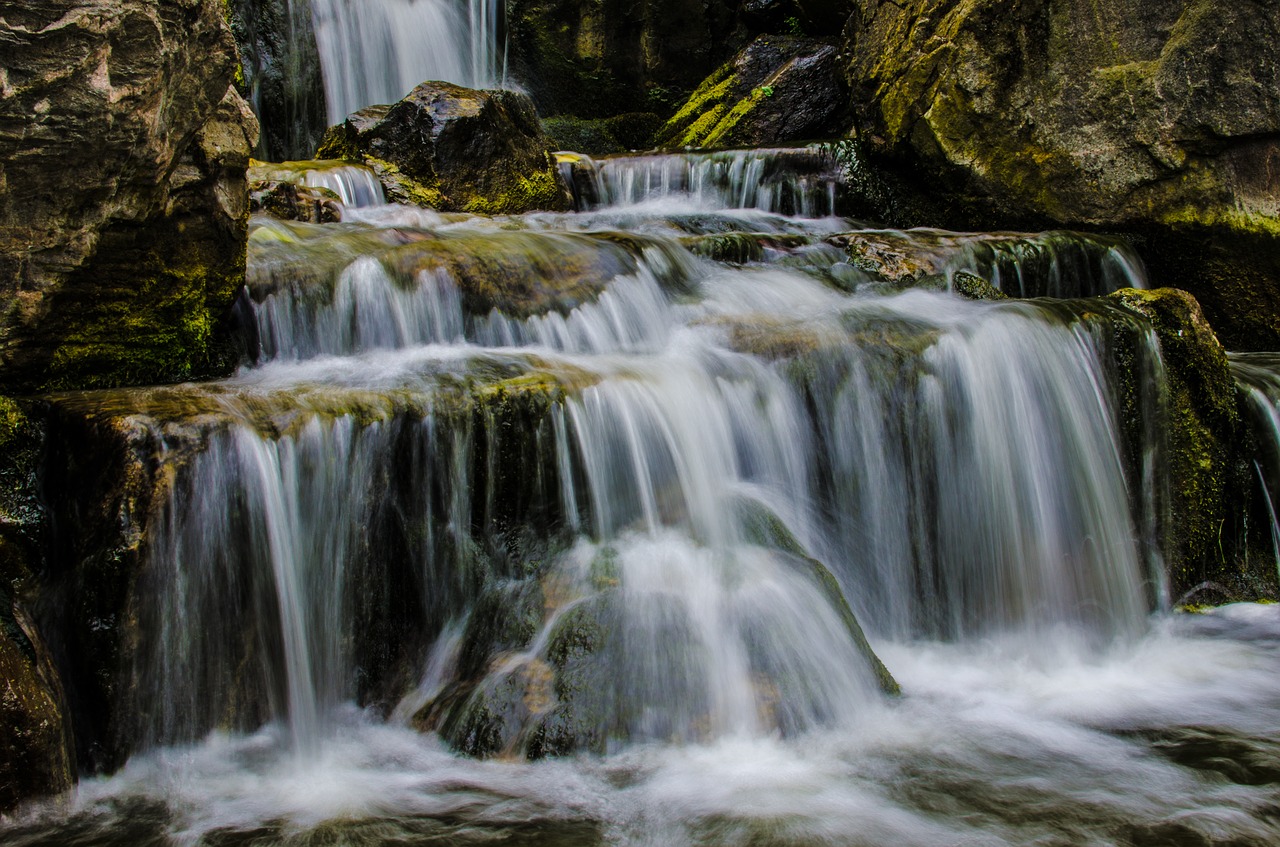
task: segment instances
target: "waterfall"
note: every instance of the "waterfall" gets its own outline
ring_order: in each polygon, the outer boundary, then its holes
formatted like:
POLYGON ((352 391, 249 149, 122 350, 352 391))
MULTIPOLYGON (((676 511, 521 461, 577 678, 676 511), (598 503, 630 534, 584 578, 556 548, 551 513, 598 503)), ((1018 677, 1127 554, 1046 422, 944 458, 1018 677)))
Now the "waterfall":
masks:
POLYGON ((464 6, 459 0, 297 0, 309 3, 319 52, 330 124, 341 122, 347 115, 369 105, 394 103, 424 80, 442 80, 474 88, 493 87, 502 84, 504 75, 499 44, 502 8, 496 0, 467 0, 464 6))
POLYGON ((761 149, 707 153, 619 156, 596 160, 575 154, 569 164, 569 182, 574 188, 579 210, 644 203, 687 203, 695 207, 722 209, 757 209, 809 218, 835 215, 838 168, 834 158, 817 147, 779 150, 761 149))
MULTIPOLYGON (((108 843, 491 840, 609 844, 840 843, 856 832, 870 844, 1154 842, 1162 839, 1274 844, 1274 739, 1280 730, 1277 614, 1259 605, 1195 616, 1166 614, 1163 555, 1171 521, 1164 362, 1154 327, 1105 293, 1146 279, 1127 246, 1099 235, 870 230, 839 216, 839 189, 820 150, 571 159, 580 211, 490 218, 352 202, 340 224, 252 220, 243 311, 256 342, 236 375, 212 382, 53 397, 49 402, 126 435, 153 501, 125 519, 139 562, 116 645, 120 664, 107 742, 135 754, 119 775, 83 783, 73 804, 0 826, 0 841, 57 843, 100 832, 108 843), (918 262, 928 273, 888 274, 854 249, 860 239, 918 262), (948 283, 963 272, 1028 299, 967 299, 948 283)), ((1232 368, 1274 430, 1280 386, 1272 358, 1233 356, 1232 368)), ((359 172, 315 171, 340 189, 359 172)), ((1280 467, 1258 463, 1269 486, 1280 467)))

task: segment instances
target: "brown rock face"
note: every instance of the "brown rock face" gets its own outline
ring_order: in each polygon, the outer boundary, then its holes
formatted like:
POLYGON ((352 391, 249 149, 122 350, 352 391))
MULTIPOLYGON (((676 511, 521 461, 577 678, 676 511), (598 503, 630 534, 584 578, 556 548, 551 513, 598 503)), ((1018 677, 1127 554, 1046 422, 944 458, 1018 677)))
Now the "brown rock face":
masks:
POLYGON ((0 42, 5 45, 5 67, 0 72, 0 362, 0 387, 18 391, 182 379, 211 367, 209 346, 217 323, 242 283, 247 214, 244 172, 258 123, 230 85, 237 57, 219 0, 17 0, 7 4, 0 20, 0 42))
POLYGON ((531 100, 525 95, 508 91, 475 90, 444 82, 427 81, 394 105, 372 106, 355 113, 327 132, 316 156, 364 163, 376 172, 390 201, 423 205, 442 210, 490 214, 513 214, 536 210, 566 211, 571 207, 571 195, 550 151, 550 141, 542 130, 531 100))
POLYGON ((861 136, 871 151, 923 172, 920 189, 935 192, 945 184, 966 198, 949 226, 999 226, 1029 219, 1075 226, 1122 227, 1143 234, 1154 258, 1174 252, 1212 256, 1210 269, 1172 258, 1155 282, 1186 288, 1205 304, 1206 314, 1232 346, 1280 347, 1280 320, 1257 318, 1258 304, 1280 302, 1275 278, 1280 256, 1280 19, 1271 0, 1246 0, 1230 4, 1193 0, 1155 4, 1124 0, 1102 4, 1080 0, 914 0, 904 3, 867 0, 851 17, 845 31, 847 70, 861 136), (1243 299, 1236 288, 1271 287, 1243 299))

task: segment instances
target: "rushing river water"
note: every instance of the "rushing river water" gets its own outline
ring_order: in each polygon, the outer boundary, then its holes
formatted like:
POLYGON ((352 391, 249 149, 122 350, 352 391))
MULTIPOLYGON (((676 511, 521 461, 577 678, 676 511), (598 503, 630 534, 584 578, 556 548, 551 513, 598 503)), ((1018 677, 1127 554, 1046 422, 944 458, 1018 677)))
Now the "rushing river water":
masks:
MULTIPOLYGON (((175 482, 151 518, 118 742, 136 751, 118 774, 82 780, 74 796, 26 809, 0 826, 4 844, 147 844, 1270 845, 1280 841, 1280 607, 1238 605, 1195 616, 1169 612, 1161 556, 1167 521, 1159 390, 1137 390, 1140 425, 1125 425, 1118 404, 1125 385, 1156 386, 1164 376, 1157 341, 1146 323, 1101 295, 1146 281, 1124 245, 1085 236, 870 231, 832 215, 836 186, 813 151, 631 158, 575 166, 579 212, 491 220, 383 205, 352 205, 343 224, 253 223, 247 299, 255 362, 221 383, 88 396, 153 433, 175 482), (922 254, 937 272, 916 284, 887 283, 839 247, 848 232, 922 254), (972 301, 948 290, 961 271, 1033 300, 972 301)), ((377 201, 355 173, 341 174, 348 201, 377 201)))

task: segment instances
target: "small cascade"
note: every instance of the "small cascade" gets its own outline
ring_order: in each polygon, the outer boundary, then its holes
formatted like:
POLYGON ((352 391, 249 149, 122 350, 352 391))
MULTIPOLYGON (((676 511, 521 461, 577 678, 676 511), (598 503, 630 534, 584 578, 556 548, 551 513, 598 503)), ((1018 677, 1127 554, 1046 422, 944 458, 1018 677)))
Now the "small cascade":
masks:
POLYGON ((775 150, 763 149, 711 152, 616 156, 595 160, 576 154, 565 162, 579 211, 650 203, 672 205, 686 204, 696 209, 756 209, 807 218, 827 217, 836 213, 839 170, 834 158, 817 147, 775 150))
POLYGON ((310 4, 316 40, 318 46, 330 124, 340 123, 347 115, 369 105, 394 103, 424 80, 442 80, 473 88, 493 87, 502 84, 504 72, 499 45, 499 28, 502 24, 502 5, 492 0, 402 0, 296 0, 310 4))
POLYGON ((371 169, 361 165, 342 164, 329 167, 309 167, 303 175, 303 184, 311 187, 324 188, 332 191, 338 195, 345 207, 358 208, 381 205, 386 202, 382 186, 377 177, 371 169))

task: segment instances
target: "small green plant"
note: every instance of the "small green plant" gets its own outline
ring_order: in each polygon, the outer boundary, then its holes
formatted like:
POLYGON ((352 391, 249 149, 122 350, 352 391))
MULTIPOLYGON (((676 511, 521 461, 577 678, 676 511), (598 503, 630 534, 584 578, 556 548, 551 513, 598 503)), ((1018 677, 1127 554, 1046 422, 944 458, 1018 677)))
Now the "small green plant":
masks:
POLYGON ((800 21, 796 16, 789 16, 782 21, 786 32, 791 35, 803 35, 804 31, 800 21))

